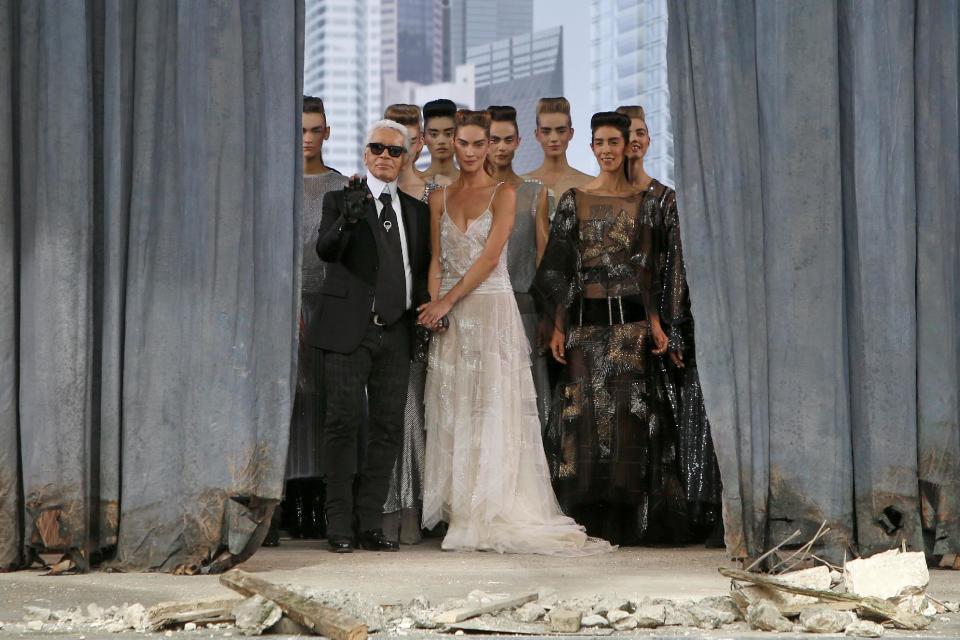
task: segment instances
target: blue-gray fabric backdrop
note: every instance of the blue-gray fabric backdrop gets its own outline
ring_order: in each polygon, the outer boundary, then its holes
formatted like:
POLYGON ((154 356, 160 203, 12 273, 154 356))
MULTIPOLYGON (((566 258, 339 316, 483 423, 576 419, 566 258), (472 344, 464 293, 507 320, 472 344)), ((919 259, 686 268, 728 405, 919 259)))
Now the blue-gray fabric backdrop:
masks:
POLYGON ((698 362, 723 479, 727 546, 733 556, 755 556, 799 528, 808 540, 824 520, 831 528, 822 552, 840 558, 845 550, 868 553, 906 543, 935 555, 960 552, 960 223, 960 140, 958 136, 958 41, 960 14, 957 0, 769 2, 764 0, 694 3, 670 0, 668 60, 682 236, 697 332, 698 362))
POLYGON ((295 360, 301 173, 298 124, 301 111, 303 0, 168 0, 0 0, 0 569, 23 566, 37 550, 68 552, 81 567, 107 550, 119 568, 193 571, 219 558, 221 566, 254 550, 282 488, 295 360))

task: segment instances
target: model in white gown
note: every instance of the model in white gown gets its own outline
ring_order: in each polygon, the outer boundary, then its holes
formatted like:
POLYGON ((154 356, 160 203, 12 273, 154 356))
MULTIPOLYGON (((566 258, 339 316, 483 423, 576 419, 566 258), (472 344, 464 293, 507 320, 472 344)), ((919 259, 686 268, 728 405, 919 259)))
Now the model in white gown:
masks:
MULTIPOLYGON (((552 489, 546 457, 544 453, 534 385, 530 367, 529 346, 510 282, 505 247, 493 272, 448 312, 449 328, 431 340, 425 393, 426 443, 423 525, 429 529, 442 520, 448 521, 448 532, 442 543, 443 550, 490 550, 505 553, 528 553, 571 556, 594 554, 613 549, 607 542, 587 537, 583 528, 562 513, 552 489)), ((442 296, 462 278, 482 252, 494 222, 490 206, 462 232, 447 214, 444 188, 444 209, 440 223, 442 296)))

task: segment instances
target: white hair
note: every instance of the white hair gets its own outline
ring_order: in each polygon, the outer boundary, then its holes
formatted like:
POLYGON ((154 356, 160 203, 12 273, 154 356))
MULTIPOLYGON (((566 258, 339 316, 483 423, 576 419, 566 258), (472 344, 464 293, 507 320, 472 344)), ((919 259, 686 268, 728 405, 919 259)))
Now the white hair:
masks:
POLYGON ((371 142, 374 134, 377 130, 388 129, 402 134, 403 142, 404 152, 409 154, 411 145, 409 137, 409 131, 405 126, 392 120, 382 119, 373 124, 368 131, 367 138, 367 143, 371 142))

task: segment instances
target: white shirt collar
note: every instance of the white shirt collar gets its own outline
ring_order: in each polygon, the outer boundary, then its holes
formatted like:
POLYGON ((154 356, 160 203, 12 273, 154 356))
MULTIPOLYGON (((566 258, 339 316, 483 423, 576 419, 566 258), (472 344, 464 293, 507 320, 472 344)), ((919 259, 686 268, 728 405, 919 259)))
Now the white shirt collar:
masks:
POLYGON ((389 191, 392 200, 397 197, 397 181, 386 183, 375 177, 368 171, 366 172, 367 185, 374 198, 379 198, 386 187, 389 191))

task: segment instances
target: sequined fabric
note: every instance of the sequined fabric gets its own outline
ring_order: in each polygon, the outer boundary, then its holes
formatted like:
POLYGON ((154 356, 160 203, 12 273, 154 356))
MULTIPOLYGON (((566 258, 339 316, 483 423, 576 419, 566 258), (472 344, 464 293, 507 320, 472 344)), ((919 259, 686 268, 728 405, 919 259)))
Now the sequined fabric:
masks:
POLYGON ((681 475, 693 528, 705 534, 719 520, 722 484, 697 370, 694 326, 685 271, 676 196, 673 190, 654 180, 647 189, 649 202, 656 202, 655 226, 660 270, 658 299, 661 323, 669 339, 669 350, 682 354, 685 367, 677 368, 665 357, 658 358, 657 383, 662 387, 659 391, 668 401, 670 412, 667 417, 672 419, 677 435, 681 475))
MULTIPOLYGON (((322 421, 322 397, 321 390, 322 356, 319 350, 310 348, 301 339, 299 348, 297 381, 292 416, 286 475, 287 479, 315 477, 321 475, 319 448, 319 426, 322 421)), ((318 291, 323 281, 324 267, 316 252, 317 235, 322 214, 323 198, 328 191, 342 189, 347 183, 347 178, 333 170, 320 175, 304 175, 302 234, 302 280, 301 315, 305 324, 310 323, 319 311, 318 291)))
MULTIPOLYGON (((552 490, 542 442, 527 340, 511 286, 505 253, 486 280, 451 309, 449 330, 432 337, 427 377, 426 406, 427 443, 423 523, 427 528, 445 520, 450 525, 441 547, 446 550, 489 550, 501 552, 576 556, 610 551, 609 543, 588 538, 582 527, 561 512, 552 490)), ((494 220, 489 209, 461 231, 444 212, 441 224, 442 294, 460 280, 482 252, 494 220)))
POLYGON ((542 299, 549 323, 566 331, 565 349, 567 362, 555 394, 546 438, 557 495, 565 511, 587 526, 588 532, 620 543, 683 538, 685 507, 677 467, 676 436, 669 421, 664 421, 664 402, 654 381, 656 366, 648 321, 594 325, 580 322, 580 300, 633 295, 643 300, 645 308, 650 310, 656 288, 655 203, 643 193, 628 197, 601 196, 571 189, 561 197, 551 228, 550 239, 533 285, 542 299))

